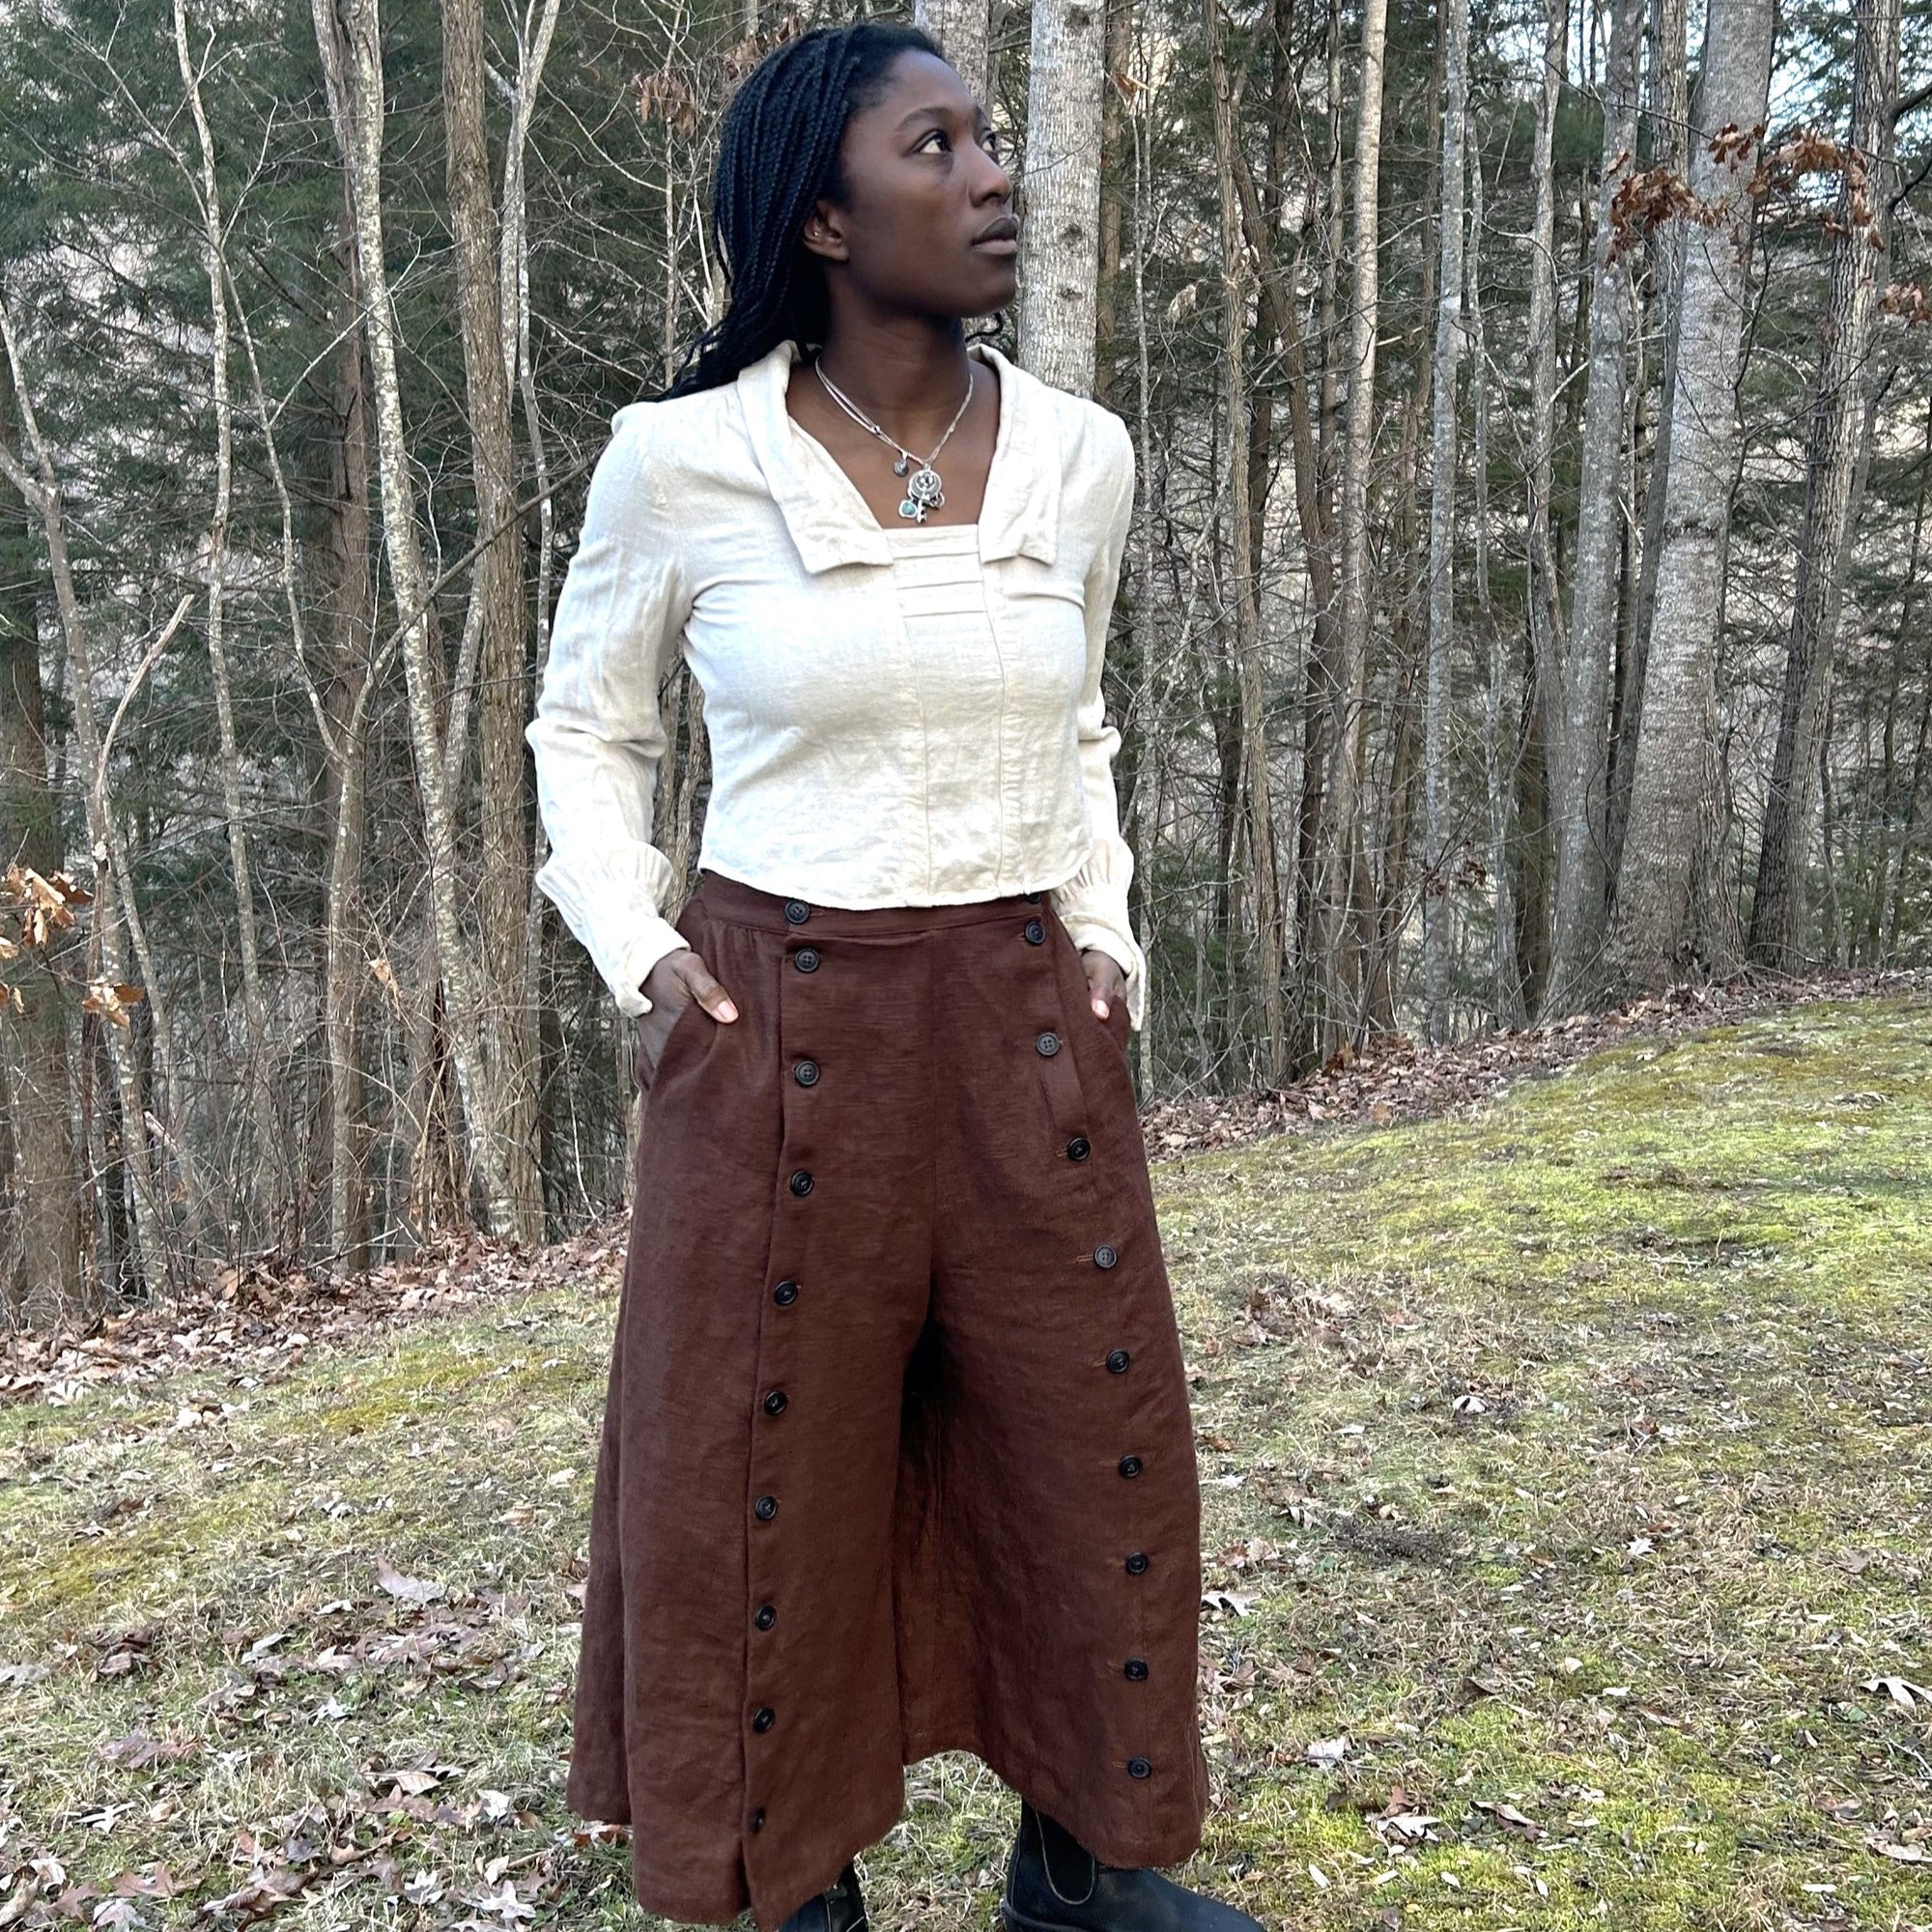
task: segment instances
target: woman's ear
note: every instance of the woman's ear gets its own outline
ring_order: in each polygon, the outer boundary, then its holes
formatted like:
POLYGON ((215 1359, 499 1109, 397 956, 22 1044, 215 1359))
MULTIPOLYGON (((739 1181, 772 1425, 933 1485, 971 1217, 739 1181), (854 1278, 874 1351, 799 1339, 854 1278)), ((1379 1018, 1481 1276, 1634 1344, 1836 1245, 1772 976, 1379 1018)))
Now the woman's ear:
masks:
POLYGON ((842 262, 848 259, 849 249, 842 236, 838 212, 829 201, 821 198, 808 216, 801 233, 802 243, 810 251, 825 260, 842 262))

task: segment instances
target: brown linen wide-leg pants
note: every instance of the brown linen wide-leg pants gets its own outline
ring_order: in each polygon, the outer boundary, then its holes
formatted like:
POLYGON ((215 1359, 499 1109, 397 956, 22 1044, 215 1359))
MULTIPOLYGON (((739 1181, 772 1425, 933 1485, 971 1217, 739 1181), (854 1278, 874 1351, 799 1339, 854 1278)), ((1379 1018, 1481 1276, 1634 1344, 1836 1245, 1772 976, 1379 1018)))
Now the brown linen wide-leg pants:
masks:
POLYGON ((737 1003, 735 1023, 687 1006, 647 1082, 633 1218, 597 1471, 567 1804, 580 1816, 631 1825, 635 1894, 646 1909, 683 1922, 724 1923, 746 1909, 769 1932, 900 1817, 904 1767, 942 1749, 968 1749, 1110 1864, 1173 1865, 1197 1849, 1209 1789, 1196 1713, 1200 1499, 1188 1396, 1124 1050, 1127 1014, 1094 1015, 1075 946, 1043 893, 947 907, 841 910, 781 898, 707 871, 677 924, 737 1003))

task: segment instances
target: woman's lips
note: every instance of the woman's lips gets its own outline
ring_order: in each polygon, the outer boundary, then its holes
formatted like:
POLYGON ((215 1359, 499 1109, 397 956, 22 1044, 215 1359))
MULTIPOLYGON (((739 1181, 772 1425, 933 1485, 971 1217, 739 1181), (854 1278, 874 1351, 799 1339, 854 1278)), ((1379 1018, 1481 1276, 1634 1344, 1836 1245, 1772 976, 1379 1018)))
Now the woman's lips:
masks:
POLYGON ((1017 250, 1017 238, 1001 236, 979 241, 971 244, 976 248, 1006 255, 1015 254, 1017 250))

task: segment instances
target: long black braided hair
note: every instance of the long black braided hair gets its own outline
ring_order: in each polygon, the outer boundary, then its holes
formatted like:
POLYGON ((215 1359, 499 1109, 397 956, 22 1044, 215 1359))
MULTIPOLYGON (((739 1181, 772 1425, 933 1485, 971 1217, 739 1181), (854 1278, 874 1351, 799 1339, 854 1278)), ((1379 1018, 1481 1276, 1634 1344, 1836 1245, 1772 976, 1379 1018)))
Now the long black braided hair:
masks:
POLYGON ((850 200, 839 156, 849 119, 877 100, 892 64, 908 49, 946 57, 930 35, 907 21, 862 19, 845 25, 814 27, 788 40, 766 55, 738 87, 722 116, 712 208, 713 242, 730 286, 726 313, 694 339, 665 397, 725 384, 787 337, 806 349, 822 346, 830 314, 823 265, 801 242, 803 226, 817 199, 850 200))

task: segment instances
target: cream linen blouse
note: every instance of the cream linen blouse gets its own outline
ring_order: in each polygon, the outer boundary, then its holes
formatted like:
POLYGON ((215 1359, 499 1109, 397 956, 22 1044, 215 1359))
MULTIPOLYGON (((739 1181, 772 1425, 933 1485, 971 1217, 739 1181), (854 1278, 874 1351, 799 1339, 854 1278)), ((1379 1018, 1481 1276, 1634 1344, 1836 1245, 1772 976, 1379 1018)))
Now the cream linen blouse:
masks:
POLYGON ((1001 413, 979 523, 885 529, 831 452, 791 419, 783 400, 797 346, 785 340, 727 384, 620 408, 589 483, 581 538, 561 590, 535 715, 526 729, 551 855, 536 875, 628 1016, 650 1010, 640 983, 660 958, 687 943, 664 915, 682 886, 651 838, 656 770, 668 748, 657 695, 676 650, 701 687, 713 767, 699 866, 766 890, 838 908, 948 904, 1023 892, 1047 891, 1076 945, 1103 950, 1123 967, 1131 1026, 1143 1026, 1146 967, 1126 912, 1132 856, 1120 835, 1112 764, 1121 737, 1104 716, 1100 670, 1135 492, 1134 445, 1122 420, 1099 404, 1043 383, 982 341, 967 351, 999 375, 1001 413))

